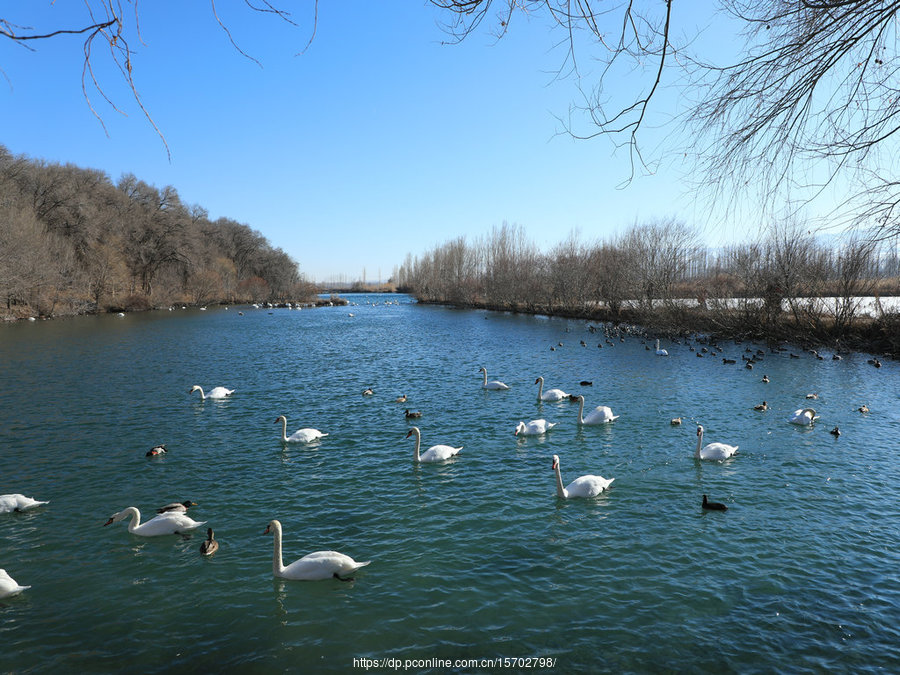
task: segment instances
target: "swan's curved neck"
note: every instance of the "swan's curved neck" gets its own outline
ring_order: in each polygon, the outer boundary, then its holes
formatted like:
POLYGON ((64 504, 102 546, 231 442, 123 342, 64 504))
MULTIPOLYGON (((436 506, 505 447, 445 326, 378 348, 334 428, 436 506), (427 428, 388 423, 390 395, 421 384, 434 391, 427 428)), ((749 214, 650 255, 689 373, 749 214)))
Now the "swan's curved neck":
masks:
POLYGON ((555 471, 557 487, 557 492, 559 497, 563 498, 567 498, 567 493, 563 485, 559 464, 558 461, 555 466, 555 471))
POLYGON ((584 402, 584 397, 580 395, 579 399, 580 405, 579 404, 578 422, 581 426, 584 424, 583 416, 584 402))
POLYGON ((131 519, 128 527, 128 531, 133 533, 141 524, 141 515, 139 510, 135 507, 128 507, 125 511, 130 515, 131 519))
POLYGON ((483 375, 483 386, 486 387, 487 385, 488 378, 487 377, 487 373, 486 369, 482 369, 483 375))
POLYGON ((537 400, 540 401, 542 400, 542 392, 544 381, 542 377, 538 378, 539 389, 537 397, 537 400))
POLYGON ((700 453, 702 444, 703 436, 703 432, 701 429, 698 433, 698 439, 695 454, 695 458, 700 458, 700 453))
POLYGON ((287 426, 287 422, 286 417, 282 416, 281 415, 282 429, 282 441, 284 442, 288 442, 288 439, 286 433, 287 426))
POLYGON ((414 455, 414 459, 416 463, 420 462, 420 449, 421 435, 418 429, 414 429, 415 444, 414 455))
POLYGON ((197 389, 199 391, 201 398, 201 400, 205 400, 206 397, 204 392, 202 388, 198 384, 197 389))
POLYGON ((284 569, 282 554, 282 531, 280 523, 273 528, 273 574, 277 576, 281 575, 284 569))

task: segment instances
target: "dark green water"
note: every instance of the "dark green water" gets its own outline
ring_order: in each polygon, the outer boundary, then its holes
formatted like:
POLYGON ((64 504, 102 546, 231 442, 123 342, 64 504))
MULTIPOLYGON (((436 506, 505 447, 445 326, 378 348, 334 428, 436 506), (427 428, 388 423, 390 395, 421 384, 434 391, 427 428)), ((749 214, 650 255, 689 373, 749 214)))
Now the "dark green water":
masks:
MULTIPOLYGON (((657 357, 634 337, 601 348, 582 322, 417 306, 401 295, 402 305, 368 306, 369 296, 355 296, 360 306, 297 311, 237 308, 95 317, 0 326, 0 494, 21 492, 52 503, 30 513, 0 515, 0 566, 31 590, 0 602, 0 672, 350 672, 359 659, 451 659, 553 657, 553 672, 897 672, 900 668, 899 368, 893 361, 876 370, 859 354, 838 361, 770 354, 751 371, 663 340, 670 357, 657 357), (209 560, 197 552, 203 535, 144 538, 130 535, 124 522, 102 527, 111 513, 136 505, 147 519, 160 504, 187 499, 199 502, 190 514, 214 527, 222 548, 209 560), (314 550, 333 549, 372 563, 352 581, 292 582, 272 579, 272 537, 262 533, 273 517, 283 522, 285 563, 314 550), (542 374, 548 386, 586 395, 588 407, 607 404, 621 417, 610 426, 578 428, 576 403, 538 404, 534 379, 542 374), (559 454, 565 483, 587 472, 616 478, 609 492, 591 501, 557 499, 550 458, 559 454), (458 459, 441 465, 414 465, 404 408, 422 410, 423 449, 437 443, 465 446, 458 459), (733 461, 701 464, 692 458, 699 421, 707 439, 741 446, 733 461), (315 446, 282 446, 274 419, 287 415, 289 432, 309 425, 331 434, 315 446), (515 425, 538 417, 561 423, 546 438, 516 440, 515 425), (234 396, 222 403, 187 394, 193 384, 235 388, 234 396), (811 404, 822 418, 809 430, 787 424, 788 413, 811 404), (513 387, 507 392, 482 392, 480 367, 513 387), (730 505, 726 513, 701 510, 701 494, 730 505), (146 459, 146 450, 162 441, 171 451, 162 459, 146 459), (771 408, 763 414, 751 408, 764 399, 771 408)), ((502 673, 505 669, 469 664, 449 670, 502 673)), ((724 355, 738 359, 748 345, 728 344, 724 355)))

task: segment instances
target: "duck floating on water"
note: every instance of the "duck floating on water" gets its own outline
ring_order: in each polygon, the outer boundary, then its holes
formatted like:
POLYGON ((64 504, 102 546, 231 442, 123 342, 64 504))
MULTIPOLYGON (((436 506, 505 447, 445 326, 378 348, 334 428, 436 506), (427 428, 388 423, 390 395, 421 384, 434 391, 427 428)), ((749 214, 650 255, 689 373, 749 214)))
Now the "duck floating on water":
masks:
POLYGON ((166 454, 167 450, 164 444, 158 444, 152 448, 146 453, 146 457, 154 457, 166 454))
POLYGON ((164 505, 156 510, 157 513, 186 513, 188 508, 189 508, 198 504, 189 500, 178 503, 172 503, 164 505))
POLYGON ((207 539, 201 543, 200 549, 200 553, 205 556, 211 556, 218 550, 219 546, 218 542, 214 538, 214 533, 211 527, 207 529, 207 539))
POLYGON ((704 493, 702 503, 702 508, 709 510, 719 510, 724 511, 728 509, 727 505, 723 503, 717 502, 713 502, 709 501, 706 494, 704 493))

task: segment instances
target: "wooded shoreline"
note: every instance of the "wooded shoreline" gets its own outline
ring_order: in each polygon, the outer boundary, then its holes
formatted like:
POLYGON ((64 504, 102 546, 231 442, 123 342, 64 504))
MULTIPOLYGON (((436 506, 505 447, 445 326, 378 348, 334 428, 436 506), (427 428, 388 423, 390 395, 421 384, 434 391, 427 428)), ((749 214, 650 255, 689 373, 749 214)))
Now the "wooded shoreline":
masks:
POLYGON ((398 287, 413 294, 420 302, 582 319, 595 322, 636 325, 658 334, 702 334, 724 339, 746 339, 771 343, 792 343, 803 347, 900 355, 900 309, 882 304, 879 298, 900 297, 900 249, 895 241, 880 241, 850 231, 844 239, 820 239, 811 230, 794 223, 774 224, 749 241, 714 250, 701 244, 698 230, 670 219, 635 225, 608 241, 581 241, 576 233, 546 252, 527 239, 523 227, 506 223, 472 242, 458 237, 414 258, 408 255, 397 276, 398 287))
POLYGON ((12 155, 0 144, 0 317, 7 319, 96 313, 107 311, 135 311, 168 306, 199 306, 212 303, 309 302, 316 300, 317 288, 300 274, 297 262, 251 227, 227 218, 210 219, 205 207, 183 203, 173 185, 157 188, 128 173, 114 182, 103 172, 70 165, 55 164, 12 155))

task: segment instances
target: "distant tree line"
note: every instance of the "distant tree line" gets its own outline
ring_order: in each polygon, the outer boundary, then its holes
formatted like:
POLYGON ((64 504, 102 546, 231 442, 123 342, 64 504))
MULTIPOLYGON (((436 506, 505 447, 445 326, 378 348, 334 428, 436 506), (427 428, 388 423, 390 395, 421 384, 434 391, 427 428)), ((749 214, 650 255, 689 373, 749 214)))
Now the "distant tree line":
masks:
POLYGON ((223 217, 211 222, 204 207, 183 204, 175 188, 169 186, 159 189, 129 174, 122 176, 115 185, 104 172, 14 156, 0 145, 0 314, 7 316, 70 314, 117 309, 141 309, 178 303, 203 304, 216 302, 303 301, 315 298, 315 287, 302 279, 296 262, 248 226, 223 217))
POLYGON ((412 292, 422 302, 437 303, 635 323, 675 331, 709 331, 720 335, 821 342, 900 352, 900 318, 892 306, 882 307, 878 298, 900 295, 900 254, 891 242, 855 237, 828 246, 800 224, 775 224, 757 240, 714 250, 701 245, 697 231, 670 218, 636 225, 609 241, 583 242, 575 233, 548 252, 541 252, 527 237, 522 227, 505 223, 475 242, 453 239, 415 258, 410 253, 395 275, 399 289, 412 292), (877 298, 874 316, 863 307, 863 297, 877 298))

